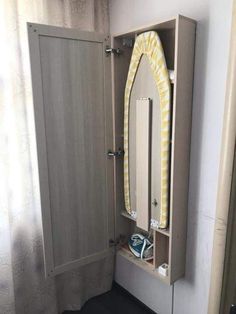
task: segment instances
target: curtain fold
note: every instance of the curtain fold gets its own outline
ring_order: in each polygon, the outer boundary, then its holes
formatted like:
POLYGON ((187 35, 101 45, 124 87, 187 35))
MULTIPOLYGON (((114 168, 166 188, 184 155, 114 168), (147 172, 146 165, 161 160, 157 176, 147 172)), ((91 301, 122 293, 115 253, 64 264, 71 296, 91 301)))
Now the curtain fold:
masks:
POLYGON ((79 309, 88 298, 109 289, 113 275, 112 264, 108 259, 87 266, 75 271, 66 273, 54 279, 44 279, 41 214, 34 121, 28 43, 26 22, 48 24, 58 26, 79 28, 83 30, 109 32, 108 11, 108 0, 6 0, 0 2, 0 34, 1 38, 0 61, 0 183, 0 313, 35 314, 39 313, 50 314, 59 313, 66 309, 79 309))

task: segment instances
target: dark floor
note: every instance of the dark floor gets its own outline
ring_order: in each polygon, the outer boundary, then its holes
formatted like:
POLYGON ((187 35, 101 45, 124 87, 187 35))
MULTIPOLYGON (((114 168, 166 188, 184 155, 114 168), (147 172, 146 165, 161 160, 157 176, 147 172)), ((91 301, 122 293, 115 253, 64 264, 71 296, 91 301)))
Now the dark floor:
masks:
POLYGON ((62 313, 64 314, 105 314, 156 314, 149 309, 143 304, 131 295, 125 290, 116 284, 114 284, 112 290, 102 295, 93 298, 86 302, 82 309, 79 311, 66 311, 62 313))

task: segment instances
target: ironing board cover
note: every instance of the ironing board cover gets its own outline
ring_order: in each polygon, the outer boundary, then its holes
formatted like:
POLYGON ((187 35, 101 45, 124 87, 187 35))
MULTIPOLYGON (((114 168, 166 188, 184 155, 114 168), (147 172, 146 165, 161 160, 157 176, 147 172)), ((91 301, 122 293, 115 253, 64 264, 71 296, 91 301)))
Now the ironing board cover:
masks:
POLYGON ((168 224, 168 209, 169 187, 169 164, 170 142, 170 107, 171 95, 170 82, 164 54, 161 42, 158 34, 154 31, 148 31, 137 36, 134 46, 131 59, 126 83, 124 101, 124 182, 125 207, 128 213, 131 214, 130 195, 129 161, 129 117, 130 97, 135 78, 139 65, 141 59, 143 55, 146 55, 149 61, 159 95, 160 99, 161 125, 161 198, 159 201, 160 211, 160 221, 158 221, 158 228, 166 228, 168 224))

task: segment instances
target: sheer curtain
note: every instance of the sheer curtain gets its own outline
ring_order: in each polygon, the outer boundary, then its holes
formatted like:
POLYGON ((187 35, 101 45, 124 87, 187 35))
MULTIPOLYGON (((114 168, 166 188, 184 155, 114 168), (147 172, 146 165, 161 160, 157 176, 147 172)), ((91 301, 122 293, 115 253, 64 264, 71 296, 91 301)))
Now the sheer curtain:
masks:
POLYGON ((66 309, 79 309, 84 302, 90 297, 108 290, 111 283, 113 270, 110 261, 106 260, 86 266, 79 270, 66 273, 54 279, 44 279, 41 218, 34 123, 32 95, 26 22, 33 22, 68 27, 74 27, 86 30, 108 32, 108 0, 1 0, 0 5, 0 33, 1 37, 0 58, 0 179, 0 313, 35 314, 39 313, 50 314, 59 313, 66 309))

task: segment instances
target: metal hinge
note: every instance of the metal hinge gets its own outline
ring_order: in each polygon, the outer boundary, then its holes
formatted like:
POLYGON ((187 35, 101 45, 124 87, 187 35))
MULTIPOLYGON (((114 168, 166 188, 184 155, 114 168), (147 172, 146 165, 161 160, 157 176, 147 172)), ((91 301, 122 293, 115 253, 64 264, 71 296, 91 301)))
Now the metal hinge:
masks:
POLYGON ((109 247, 115 247, 124 245, 126 242, 126 236, 121 234, 120 233, 119 237, 114 240, 115 239, 109 239, 109 247))
POLYGON ((124 149, 123 151, 120 147, 117 152, 116 150, 115 152, 110 150, 108 150, 107 155, 109 157, 122 157, 124 154, 124 149))
POLYGON ((114 54, 119 56, 122 52, 123 51, 119 48, 112 48, 108 46, 107 46, 105 50, 106 54, 109 55, 112 53, 114 53, 114 54))

